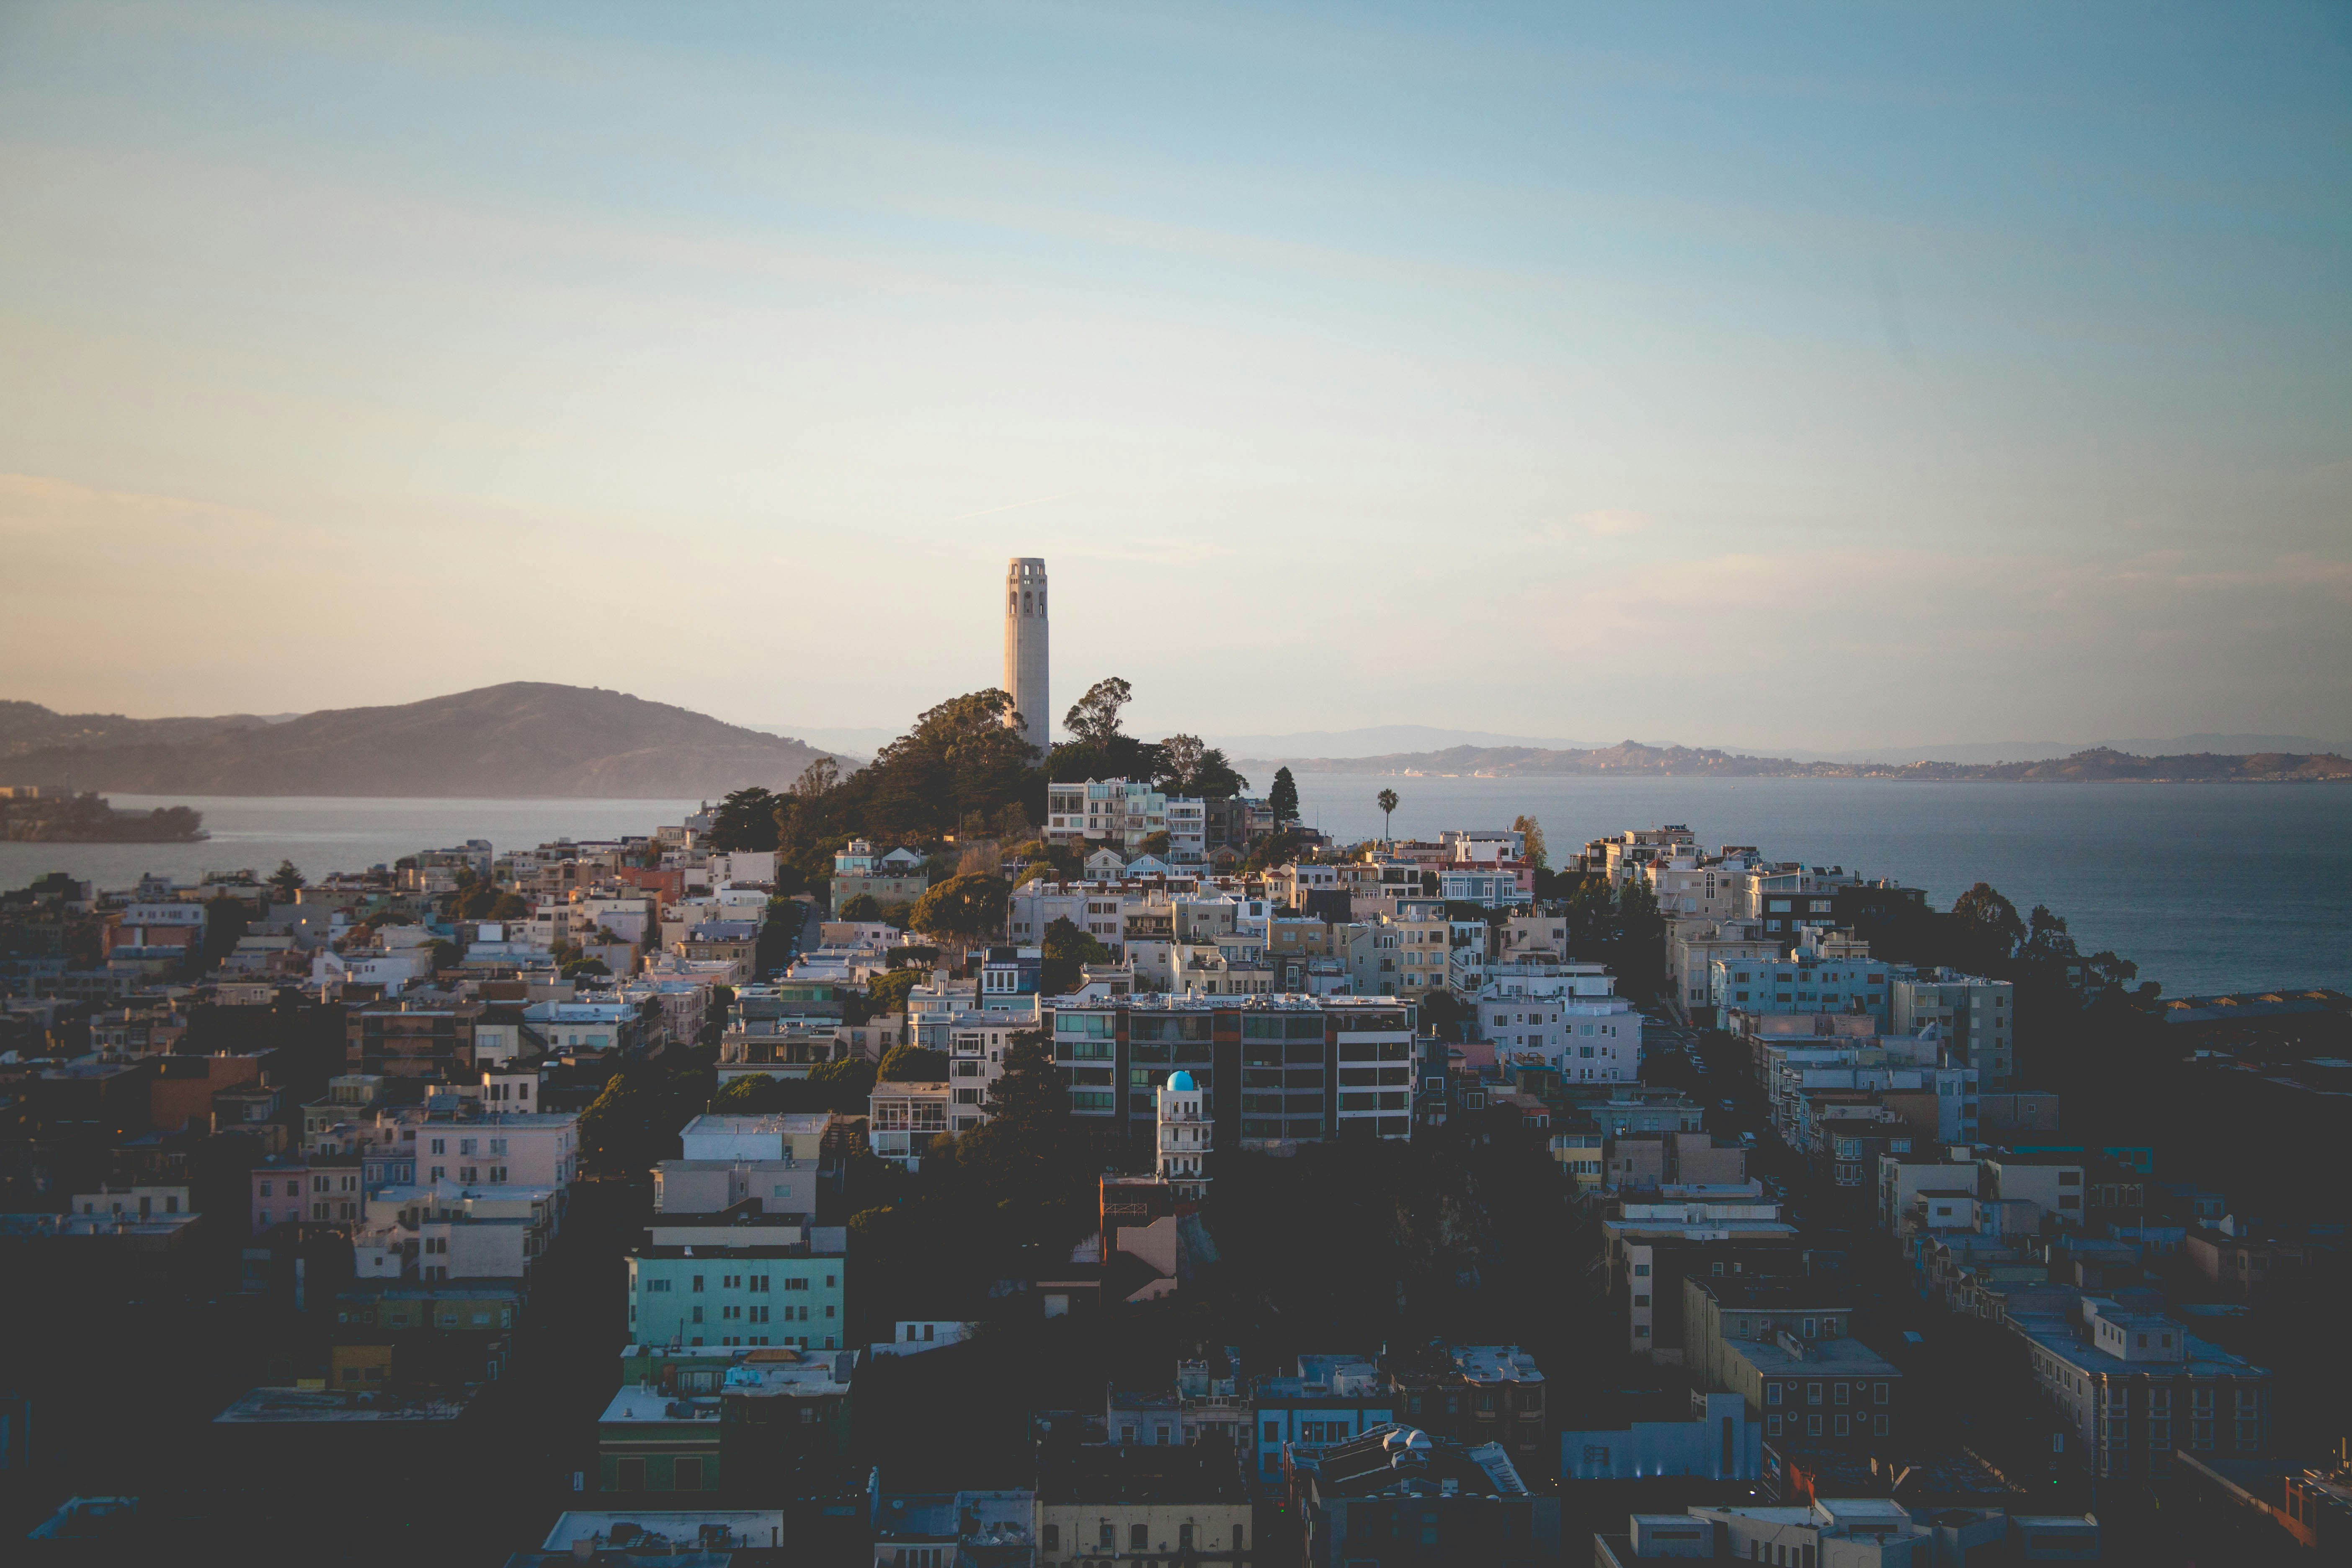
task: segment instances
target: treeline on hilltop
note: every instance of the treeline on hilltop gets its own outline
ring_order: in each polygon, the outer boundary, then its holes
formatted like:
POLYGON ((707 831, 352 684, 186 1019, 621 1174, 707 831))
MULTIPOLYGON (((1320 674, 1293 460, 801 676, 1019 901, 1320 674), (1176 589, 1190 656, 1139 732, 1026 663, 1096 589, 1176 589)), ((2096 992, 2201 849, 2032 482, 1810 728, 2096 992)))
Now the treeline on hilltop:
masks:
MULTIPOLYGON (((830 757, 812 763, 784 793, 750 787, 729 795, 713 814, 712 846, 721 849, 773 850, 779 855, 779 893, 821 889, 832 875, 834 855, 853 839, 866 838, 880 848, 989 839, 1013 846, 1029 844, 1045 817, 1047 784, 1090 779, 1149 780, 1167 793, 1214 799, 1233 798, 1249 787, 1221 752, 1187 734, 1150 743, 1123 732, 1118 713, 1132 696, 1129 682, 1113 677, 1097 683, 1065 716, 1073 739, 1043 754, 1022 736, 1010 695, 994 688, 950 699, 919 714, 911 731, 882 749, 868 764, 845 775, 830 757)), ((933 868, 935 880, 961 869, 961 855, 954 852, 933 868)))

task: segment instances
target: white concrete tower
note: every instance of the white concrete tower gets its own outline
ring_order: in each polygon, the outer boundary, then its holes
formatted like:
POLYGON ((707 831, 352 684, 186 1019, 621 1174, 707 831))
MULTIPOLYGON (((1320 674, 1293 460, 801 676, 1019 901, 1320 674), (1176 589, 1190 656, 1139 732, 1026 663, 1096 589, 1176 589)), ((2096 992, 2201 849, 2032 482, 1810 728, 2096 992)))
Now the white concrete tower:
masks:
POLYGON ((1205 1109, 1205 1096, 1188 1071, 1179 1069, 1156 1092, 1157 1133, 1156 1176, 1172 1186, 1178 1199, 1197 1201, 1204 1196, 1208 1179, 1204 1172, 1204 1160, 1213 1146, 1213 1119, 1205 1109))
POLYGON ((1024 736, 1042 752, 1049 748, 1051 727, 1045 564, 1042 558, 1015 557, 1011 559, 1007 574, 1003 686, 1025 722, 1024 736))

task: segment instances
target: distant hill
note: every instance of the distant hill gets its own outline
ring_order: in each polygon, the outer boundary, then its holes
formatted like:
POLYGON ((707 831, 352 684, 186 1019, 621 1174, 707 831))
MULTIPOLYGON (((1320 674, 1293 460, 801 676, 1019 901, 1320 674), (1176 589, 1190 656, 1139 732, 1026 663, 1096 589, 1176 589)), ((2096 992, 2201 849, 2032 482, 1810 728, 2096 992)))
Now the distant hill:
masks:
POLYGON ((1549 737, 1537 737, 1399 723, 1345 730, 1269 734, 1206 733, 1208 743, 1221 747, 1233 756, 1270 757, 1307 755, 1337 758, 1366 757, 1462 746, 1573 750, 1596 749, 1600 742, 1549 737))
POLYGON ((78 788, 146 795, 218 795, 541 796, 711 798, 750 784, 782 789, 824 752, 795 740, 736 727, 687 710, 611 691, 543 683, 509 683, 399 706, 323 710, 275 723, 218 720, 110 721, 114 725, 215 726, 181 736, 161 729, 147 739, 22 703, 8 704, 0 742, 12 733, 38 734, 44 714, 75 739, 0 752, 0 773, 26 784, 69 781, 78 788))
POLYGON ((1245 771, 1286 765, 1298 772, 1362 774, 1551 776, 1570 775, 1885 778, 1927 781, 1990 780, 2024 782, 2129 780, 2154 782, 2352 782, 2352 762, 2336 753, 2261 752, 2241 755, 2202 753, 2142 757, 2101 746, 2059 759, 1995 763, 1948 763, 1806 762, 1677 746, 1654 747, 1628 741, 1605 748, 1559 750, 1521 747, 1456 746, 1439 751, 1363 757, 1248 758, 1237 763, 1245 771))
MULTIPOLYGON (((1780 760, 1885 764, 1932 762, 1971 763, 2027 763, 2061 760, 2087 750, 2108 749, 2148 757, 2209 753, 2240 755, 2282 752, 2309 754, 2352 752, 2352 742, 2327 742, 2305 736, 2265 734, 2198 734, 2164 740, 2014 741, 1993 742, 1900 742, 1829 751, 1790 748, 1780 760)), ((1348 730, 1266 734, 1202 733, 1234 757, 1251 759, 1369 759, 1468 747, 1558 752, 1606 752, 1615 749, 1596 741, 1536 737, 1416 724, 1391 724, 1348 730)), ((812 736, 822 745, 842 743, 812 736)), ((1742 755, 1734 748, 1722 748, 1728 755, 1742 755)))
POLYGON ((33 702, 0 700, 0 759, 10 759, 28 752, 61 748, 110 749, 131 745, 171 744, 231 731, 263 728, 274 721, 268 717, 247 714, 141 720, 109 714, 60 714, 33 702))

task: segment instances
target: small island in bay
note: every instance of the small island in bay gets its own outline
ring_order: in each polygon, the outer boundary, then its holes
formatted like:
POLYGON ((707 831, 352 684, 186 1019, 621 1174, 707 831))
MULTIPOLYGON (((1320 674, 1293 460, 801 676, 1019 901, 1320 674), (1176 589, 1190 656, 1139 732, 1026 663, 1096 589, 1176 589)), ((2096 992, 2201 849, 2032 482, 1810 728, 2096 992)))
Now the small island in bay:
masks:
POLYGON ((37 785, 0 785, 0 840, 21 842, 187 843, 205 840, 201 813, 185 806, 163 807, 145 812, 118 811, 98 792, 77 792, 66 787, 37 785))

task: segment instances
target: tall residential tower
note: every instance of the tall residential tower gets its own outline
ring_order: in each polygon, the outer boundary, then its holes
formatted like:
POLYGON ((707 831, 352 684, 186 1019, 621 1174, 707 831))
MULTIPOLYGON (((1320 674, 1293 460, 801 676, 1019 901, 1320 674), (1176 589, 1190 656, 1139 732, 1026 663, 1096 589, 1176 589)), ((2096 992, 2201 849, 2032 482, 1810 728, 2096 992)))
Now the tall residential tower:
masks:
POLYGON ((1043 752, 1049 748, 1051 721, 1048 685, 1048 634, 1045 566, 1042 558, 1015 557, 1011 560, 1006 579, 1007 607, 1005 623, 1003 689, 1011 695, 1024 723, 1024 736, 1043 752))

